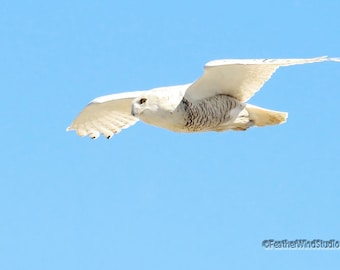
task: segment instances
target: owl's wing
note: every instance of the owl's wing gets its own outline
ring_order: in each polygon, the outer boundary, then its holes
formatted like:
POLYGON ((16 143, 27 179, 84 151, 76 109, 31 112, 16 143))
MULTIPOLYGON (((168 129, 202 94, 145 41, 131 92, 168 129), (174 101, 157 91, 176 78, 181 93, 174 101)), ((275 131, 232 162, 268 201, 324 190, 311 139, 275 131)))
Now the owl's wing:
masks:
POLYGON ((137 97, 146 92, 147 91, 137 91, 133 92, 129 92, 99 97, 90 102, 80 113, 73 122, 67 129, 66 131, 75 130, 79 136, 84 136, 88 135, 93 139, 99 138, 101 132, 105 137, 110 138, 115 134, 119 133, 123 129, 127 128, 135 123, 139 120, 131 115, 131 102, 137 97))
POLYGON ((339 61, 339 58, 329 58, 323 57, 304 59, 266 59, 242 60, 234 59, 218 60, 209 62, 205 65, 203 76, 193 83, 187 90, 185 94, 185 98, 192 101, 199 100, 219 94, 225 94, 233 97, 244 103, 251 98, 263 85, 279 67, 302 64, 329 61, 339 61))

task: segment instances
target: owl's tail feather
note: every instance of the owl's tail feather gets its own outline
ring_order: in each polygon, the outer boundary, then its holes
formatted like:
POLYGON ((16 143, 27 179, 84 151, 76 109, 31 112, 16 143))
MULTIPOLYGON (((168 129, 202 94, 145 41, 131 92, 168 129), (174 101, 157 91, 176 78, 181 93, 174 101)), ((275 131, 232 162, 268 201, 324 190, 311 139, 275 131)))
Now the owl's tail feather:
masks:
POLYGON ((248 111, 249 115, 249 119, 253 121, 254 125, 255 126, 259 126, 276 125, 280 124, 285 123, 289 113, 270 110, 255 106, 254 105, 246 104, 246 105, 245 109, 248 111))

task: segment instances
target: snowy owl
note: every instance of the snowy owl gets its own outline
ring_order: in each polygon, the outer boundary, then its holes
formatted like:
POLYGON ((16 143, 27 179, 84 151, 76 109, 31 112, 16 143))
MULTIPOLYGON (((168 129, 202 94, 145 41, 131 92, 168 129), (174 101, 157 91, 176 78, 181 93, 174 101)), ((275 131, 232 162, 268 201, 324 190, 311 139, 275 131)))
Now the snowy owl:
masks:
POLYGON ((318 57, 306 59, 268 59, 240 60, 234 59, 210 61, 204 66, 204 75, 194 82, 189 84, 157 88, 145 91, 138 91, 121 93, 99 97, 90 102, 66 130, 75 130, 80 137, 87 135, 93 139, 97 139, 101 133, 108 139, 122 130, 134 124, 139 120, 151 125, 177 132, 194 132, 240 130, 246 130, 254 125, 259 127, 284 123, 289 115, 285 112, 269 110, 246 103, 263 85, 279 67, 302 64, 329 61, 340 61, 339 58, 318 57))

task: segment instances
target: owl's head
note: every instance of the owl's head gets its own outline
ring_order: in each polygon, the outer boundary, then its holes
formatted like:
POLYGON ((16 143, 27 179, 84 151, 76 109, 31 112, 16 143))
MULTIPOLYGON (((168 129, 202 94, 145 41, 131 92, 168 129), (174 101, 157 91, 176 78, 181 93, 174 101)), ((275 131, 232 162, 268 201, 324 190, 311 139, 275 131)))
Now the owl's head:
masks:
POLYGON ((132 101, 131 114, 142 121, 152 125, 169 129, 173 129, 173 125, 178 121, 174 113, 176 109, 182 98, 182 96, 179 92, 173 91, 165 91, 162 89, 157 89, 146 93, 136 98, 132 101))

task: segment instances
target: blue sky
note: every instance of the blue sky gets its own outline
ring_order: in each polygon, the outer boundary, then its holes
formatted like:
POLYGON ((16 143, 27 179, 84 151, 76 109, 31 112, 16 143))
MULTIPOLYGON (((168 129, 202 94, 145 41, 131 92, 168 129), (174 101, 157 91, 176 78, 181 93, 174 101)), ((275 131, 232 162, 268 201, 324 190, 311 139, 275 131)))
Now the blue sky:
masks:
POLYGON ((333 1, 182 1, 8 1, 0 0, 0 75, 2 128, 0 178, 0 269, 43 269, 173 269, 286 269, 293 268, 316 269, 334 267, 339 263, 339 251, 320 250, 288 251, 264 250, 260 243, 265 239, 340 239, 339 229, 340 185, 339 133, 340 63, 325 63, 281 68, 250 102, 256 105, 289 112, 288 123, 279 126, 253 129, 244 132, 177 134, 140 123, 124 131, 109 141, 102 137, 94 141, 64 131, 89 100, 102 95, 192 82, 202 74, 204 64, 210 60, 226 58, 280 58, 328 56, 340 56, 340 3, 333 1))

